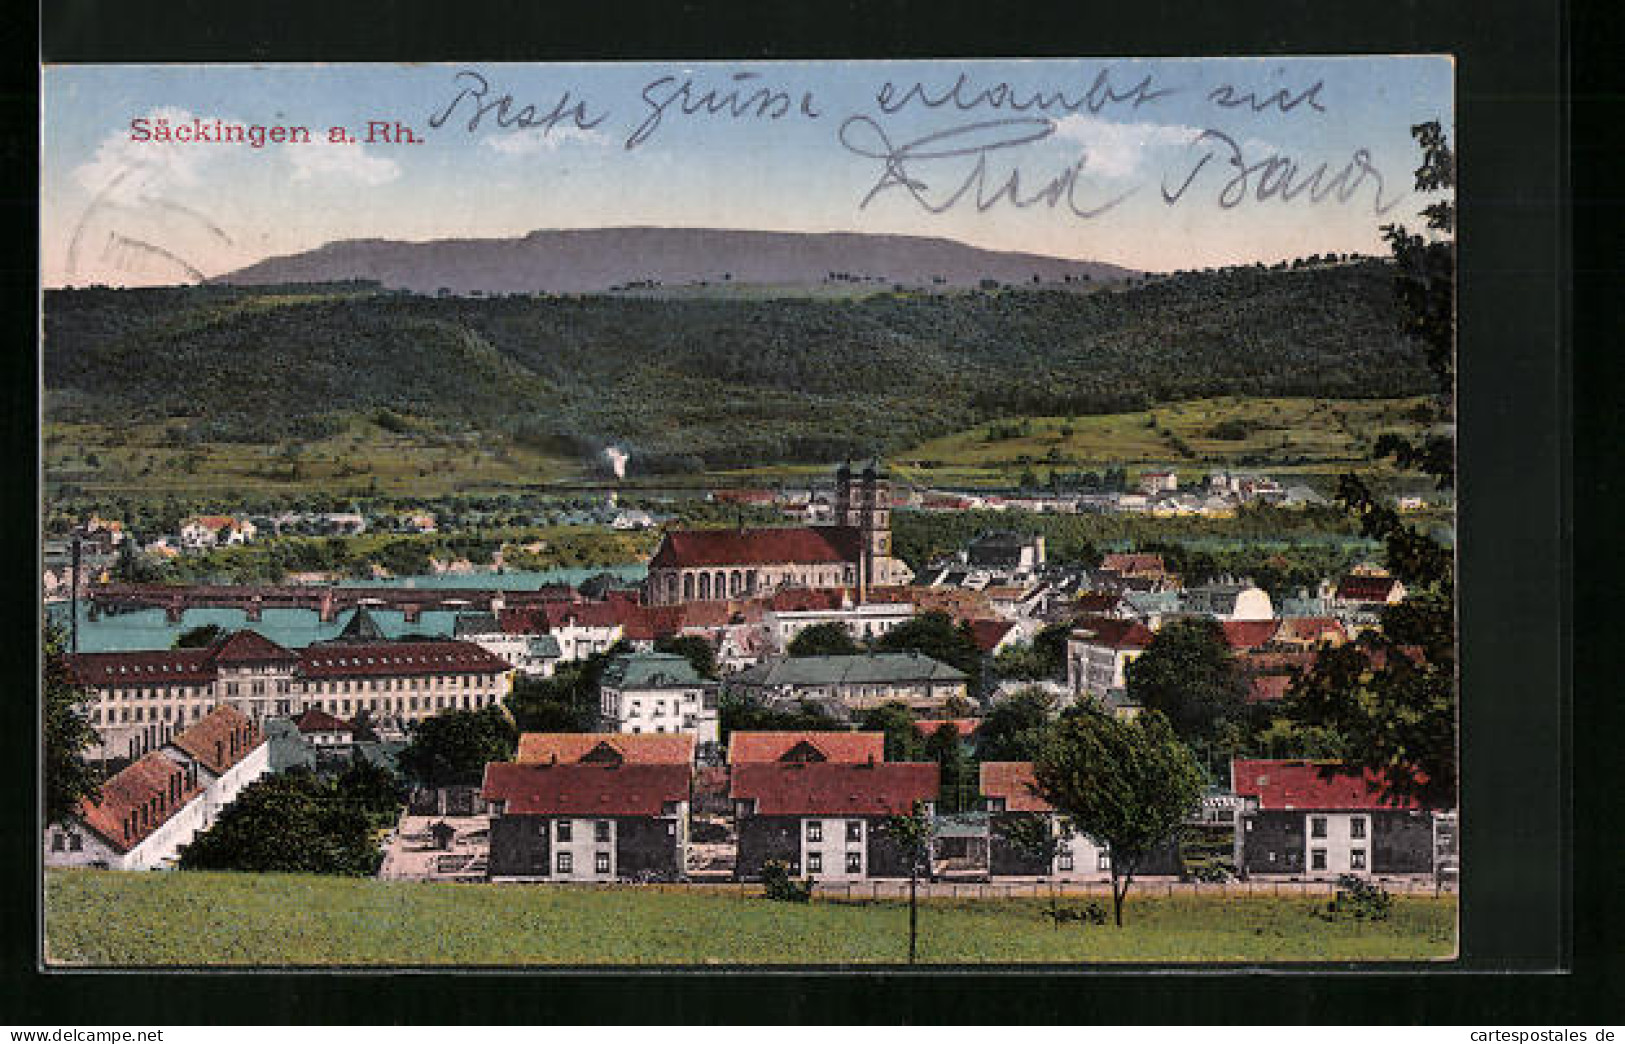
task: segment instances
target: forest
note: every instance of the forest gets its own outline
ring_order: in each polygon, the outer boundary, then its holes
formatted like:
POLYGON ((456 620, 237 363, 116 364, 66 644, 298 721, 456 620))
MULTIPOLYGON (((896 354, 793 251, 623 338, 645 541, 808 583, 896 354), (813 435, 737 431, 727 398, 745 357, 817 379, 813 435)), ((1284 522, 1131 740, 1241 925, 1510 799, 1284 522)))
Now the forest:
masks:
POLYGON ((561 456, 587 457, 612 444, 628 448, 632 474, 674 473, 883 453, 986 421, 1026 415, 1092 415, 1205 396, 1397 397, 1427 388, 1427 360, 1397 329, 1391 263, 1368 259, 1282 268, 1246 267, 1154 277, 1127 287, 1098 290, 1006 286, 954 294, 887 292, 849 299, 673 300, 578 296, 426 297, 355 284, 261 288, 51 289, 44 296, 46 420, 67 423, 162 423, 176 448, 221 441, 264 445, 322 439, 360 413, 444 432, 482 432, 561 456))

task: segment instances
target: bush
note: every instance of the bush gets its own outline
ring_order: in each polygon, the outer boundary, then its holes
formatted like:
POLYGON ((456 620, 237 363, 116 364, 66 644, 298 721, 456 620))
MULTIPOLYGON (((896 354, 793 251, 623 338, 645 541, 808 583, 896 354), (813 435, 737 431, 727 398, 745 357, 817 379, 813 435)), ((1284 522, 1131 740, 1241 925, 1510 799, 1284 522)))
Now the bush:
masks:
POLYGON ((1080 907, 1062 907, 1052 900, 1050 906, 1042 911, 1043 916, 1050 918, 1054 927, 1058 929, 1064 924, 1073 923, 1083 925, 1105 925, 1107 918, 1107 912, 1101 904, 1092 901, 1080 907))
POLYGON ((1375 884, 1353 875, 1340 875, 1335 896, 1324 908, 1317 908, 1313 913, 1321 919, 1330 922, 1351 920, 1360 921, 1379 921, 1388 919, 1392 906, 1392 897, 1381 885, 1375 884))
POLYGON ((770 901, 804 903, 809 902, 814 883, 809 879, 798 880, 792 877, 787 864, 779 860, 773 860, 765 864, 762 872, 765 894, 770 901))

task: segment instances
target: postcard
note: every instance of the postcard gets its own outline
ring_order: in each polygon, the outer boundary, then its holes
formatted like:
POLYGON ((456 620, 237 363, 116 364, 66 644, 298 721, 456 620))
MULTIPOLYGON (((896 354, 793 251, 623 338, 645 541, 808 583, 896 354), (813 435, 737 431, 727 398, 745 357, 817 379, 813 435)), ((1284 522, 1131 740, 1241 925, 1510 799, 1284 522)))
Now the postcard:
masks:
POLYGON ((1457 744, 1454 64, 1448 55, 1268 58, 504 64, 50 65, 43 70, 42 195, 42 959, 47 968, 1097 967, 1449 962, 1458 944, 1457 744))

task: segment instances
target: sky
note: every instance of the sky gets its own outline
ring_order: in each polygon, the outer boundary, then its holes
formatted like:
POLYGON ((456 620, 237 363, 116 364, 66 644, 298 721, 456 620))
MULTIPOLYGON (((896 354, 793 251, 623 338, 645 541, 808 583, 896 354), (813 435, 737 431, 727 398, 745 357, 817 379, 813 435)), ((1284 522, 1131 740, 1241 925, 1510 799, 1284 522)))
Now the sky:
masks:
POLYGON ((384 65, 48 66, 43 76, 41 269, 46 286, 182 284, 336 240, 510 237, 541 229, 650 226, 901 233, 1157 271, 1287 259, 1314 253, 1384 253, 1378 226, 1395 221, 1420 226, 1411 175, 1421 159, 1409 128, 1430 119, 1453 125, 1453 64, 1440 56, 1265 59, 384 65), (244 141, 160 140, 160 124, 186 134, 239 128, 244 141), (309 141, 272 141, 274 128, 304 128, 309 141), (372 120, 392 131, 367 138, 372 120))

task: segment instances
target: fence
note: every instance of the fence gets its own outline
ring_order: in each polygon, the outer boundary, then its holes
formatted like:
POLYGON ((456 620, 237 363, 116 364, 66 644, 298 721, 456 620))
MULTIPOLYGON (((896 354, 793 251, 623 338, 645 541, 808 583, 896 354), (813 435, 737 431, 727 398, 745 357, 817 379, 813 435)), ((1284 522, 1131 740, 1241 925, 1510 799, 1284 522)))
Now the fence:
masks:
MULTIPOLYGON (((1110 882, 980 882, 956 883, 920 881, 917 894, 923 899, 999 900, 1062 897, 1111 897, 1110 882)), ((1184 882, 1173 880, 1147 879, 1133 882, 1131 896, 1327 896, 1336 892, 1337 881, 1241 881, 1221 883, 1184 882)), ((814 896, 831 901, 858 901, 908 898, 909 888, 907 880, 889 880, 814 883, 814 896)), ((631 889, 663 893, 732 895, 741 897, 760 896, 764 887, 758 882, 715 882, 604 883, 587 886, 604 889, 631 889)), ((1430 878, 1375 879, 1392 895, 1455 894, 1455 885, 1438 885, 1430 878)), ((581 887, 572 883, 555 883, 555 887, 581 887)))

